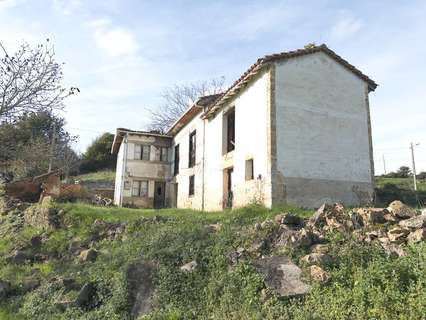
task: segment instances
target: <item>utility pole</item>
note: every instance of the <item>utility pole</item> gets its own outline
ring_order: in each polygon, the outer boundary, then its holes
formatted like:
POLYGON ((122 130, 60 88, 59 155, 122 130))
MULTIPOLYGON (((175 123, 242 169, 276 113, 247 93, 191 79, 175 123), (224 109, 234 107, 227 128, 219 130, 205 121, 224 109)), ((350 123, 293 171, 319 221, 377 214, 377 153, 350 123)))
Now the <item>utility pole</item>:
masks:
POLYGON ((385 176, 387 174, 386 170, 386 166, 385 159, 384 155, 382 155, 383 160, 384 172, 385 176))
POLYGON ((56 137, 56 123, 54 120, 53 123, 52 130, 53 128, 52 135, 50 149, 50 157, 48 170, 49 174, 52 170, 53 165, 54 153, 56 137))
MULTIPOLYGON (((412 160, 412 170, 413 174, 414 190, 417 191, 417 187, 416 172, 415 162, 414 151, 414 145, 411 141, 411 147, 410 145, 412 160)), ((417 143, 416 146, 420 144, 418 143, 417 143)))

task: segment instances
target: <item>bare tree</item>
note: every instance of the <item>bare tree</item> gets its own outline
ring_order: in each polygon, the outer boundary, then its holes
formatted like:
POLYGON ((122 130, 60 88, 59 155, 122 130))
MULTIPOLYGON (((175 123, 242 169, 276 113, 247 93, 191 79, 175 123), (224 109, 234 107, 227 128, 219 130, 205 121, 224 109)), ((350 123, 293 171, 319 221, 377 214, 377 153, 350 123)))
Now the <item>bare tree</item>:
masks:
POLYGON ((0 42, 0 46, 5 55, 0 61, 0 123, 5 122, 10 122, 29 112, 33 112, 59 110, 64 107, 63 100, 68 96, 80 91, 78 88, 72 87, 68 90, 63 87, 61 83, 63 78, 62 67, 63 64, 55 61, 55 52, 53 46, 48 44, 49 38, 45 45, 41 44, 32 49, 27 43, 22 44, 19 50, 14 55, 10 56, 0 42))
POLYGON ((177 84, 164 90, 161 95, 163 103, 154 109, 148 109, 151 116, 151 120, 148 126, 149 130, 164 132, 168 128, 193 104, 197 101, 197 99, 203 96, 221 93, 224 89, 225 78, 223 77, 189 84, 179 85, 177 84))

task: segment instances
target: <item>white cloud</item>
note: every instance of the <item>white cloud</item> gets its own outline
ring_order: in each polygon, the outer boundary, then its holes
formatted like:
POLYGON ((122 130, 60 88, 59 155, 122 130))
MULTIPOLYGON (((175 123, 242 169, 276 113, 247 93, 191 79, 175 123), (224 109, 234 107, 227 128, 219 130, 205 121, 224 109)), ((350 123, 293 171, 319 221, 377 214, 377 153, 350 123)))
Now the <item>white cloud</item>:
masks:
POLYGON ((94 36, 95 42, 97 46, 105 51, 109 56, 114 57, 136 54, 138 47, 137 40, 132 32, 124 28, 120 27, 115 27, 111 26, 111 22, 109 20, 101 19, 92 22, 91 25, 94 29, 94 36))
POLYGON ((80 0, 53 0, 53 2, 54 8, 64 15, 70 15, 82 7, 82 1, 80 0))
POLYGON ((21 0, 0 0, 0 13, 3 10, 5 10, 16 6, 20 1, 21 0))
POLYGON ((332 39, 337 40, 344 40, 351 37, 360 31, 363 26, 362 20, 356 18, 349 13, 345 11, 346 12, 341 12, 336 22, 332 27, 331 31, 331 35, 332 39))

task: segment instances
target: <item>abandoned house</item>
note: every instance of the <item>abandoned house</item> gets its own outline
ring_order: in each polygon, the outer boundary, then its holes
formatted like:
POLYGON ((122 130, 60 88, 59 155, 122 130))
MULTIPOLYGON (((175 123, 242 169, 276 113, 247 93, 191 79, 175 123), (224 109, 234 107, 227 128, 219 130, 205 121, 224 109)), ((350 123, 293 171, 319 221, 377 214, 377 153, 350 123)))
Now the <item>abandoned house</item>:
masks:
POLYGON ((317 207, 326 202, 341 202, 347 205, 356 205, 370 201, 373 195, 374 175, 369 103, 369 93, 377 87, 376 83, 326 46, 309 46, 304 49, 265 56, 259 59, 236 81, 222 94, 202 97, 193 105, 163 134, 123 129, 117 129, 111 152, 118 154, 114 200, 117 205, 132 205, 142 207, 171 207, 213 210, 259 203, 269 207, 284 204, 291 204, 304 207, 317 207))

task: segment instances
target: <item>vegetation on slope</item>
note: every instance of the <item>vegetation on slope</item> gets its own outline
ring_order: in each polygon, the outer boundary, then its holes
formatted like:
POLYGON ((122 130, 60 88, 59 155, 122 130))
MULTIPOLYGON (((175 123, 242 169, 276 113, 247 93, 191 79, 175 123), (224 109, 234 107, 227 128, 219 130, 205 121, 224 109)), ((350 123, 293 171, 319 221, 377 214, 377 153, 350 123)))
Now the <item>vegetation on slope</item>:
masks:
MULTIPOLYGON (((265 291, 263 279, 256 271, 250 258, 231 267, 227 255, 240 247, 248 247, 257 239, 265 237, 267 231, 254 229, 254 225, 276 215, 280 209, 270 210, 255 206, 226 212, 204 213, 187 210, 164 210, 160 211, 113 208, 100 208, 82 204, 63 204, 63 227, 48 231, 26 226, 19 226, 19 219, 3 215, 0 227, 0 279, 11 281, 13 293, 0 303, 0 316, 5 319, 116 319, 129 319, 133 299, 128 279, 130 267, 142 261, 153 261, 157 266, 154 281, 157 308, 143 319, 422 319, 426 313, 426 243, 409 246, 407 257, 388 257, 376 246, 357 242, 349 235, 331 233, 327 236, 331 243, 331 254, 335 259, 327 268, 331 275, 331 281, 326 284, 313 284, 311 293, 303 297, 293 298, 279 298, 272 292, 265 291), (66 306, 65 302, 74 300, 80 288, 87 282, 96 287, 96 293, 87 307, 66 306), (7 258, 18 247, 47 259, 15 264, 7 258), (81 262, 72 252, 75 248, 90 246, 100 253, 94 262, 81 262), (181 272, 180 266, 195 259, 199 266, 192 272, 181 272), (125 227, 125 232, 110 236, 105 228, 112 225, 125 227), (74 279, 76 287, 65 288, 63 279, 74 279), (40 281, 39 287, 28 290, 29 279, 40 281), (40 245, 28 245, 37 234, 43 239, 40 245), (220 230, 213 232, 207 227, 213 223, 221 223, 220 230)), ((290 208, 285 209, 307 217, 311 212, 290 208)), ((305 252, 301 251, 287 252, 295 261, 305 252)), ((267 255, 272 253, 265 248, 261 253, 267 255)))
POLYGON ((82 182, 110 182, 114 183, 115 181, 115 171, 113 170, 102 170, 104 171, 100 171, 89 173, 83 174, 73 177, 74 180, 82 182))
POLYGON ((425 206, 426 202, 426 181, 423 179, 417 181, 417 193, 414 189, 413 177, 400 178, 376 177, 376 202, 379 204, 387 204, 395 199, 399 199, 404 202, 414 207, 421 207, 425 206))

